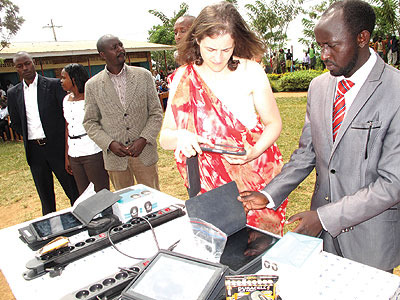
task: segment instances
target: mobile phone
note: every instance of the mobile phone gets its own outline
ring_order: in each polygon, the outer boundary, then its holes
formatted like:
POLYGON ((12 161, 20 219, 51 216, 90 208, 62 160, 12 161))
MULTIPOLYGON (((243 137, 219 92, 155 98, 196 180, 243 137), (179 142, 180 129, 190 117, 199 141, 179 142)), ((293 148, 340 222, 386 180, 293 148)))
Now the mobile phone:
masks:
POLYGON ((203 144, 204 145, 200 145, 201 150, 206 152, 210 152, 224 154, 236 155, 241 156, 246 154, 246 150, 242 147, 233 146, 229 145, 219 144, 214 144, 214 146, 213 148, 206 146, 203 144))

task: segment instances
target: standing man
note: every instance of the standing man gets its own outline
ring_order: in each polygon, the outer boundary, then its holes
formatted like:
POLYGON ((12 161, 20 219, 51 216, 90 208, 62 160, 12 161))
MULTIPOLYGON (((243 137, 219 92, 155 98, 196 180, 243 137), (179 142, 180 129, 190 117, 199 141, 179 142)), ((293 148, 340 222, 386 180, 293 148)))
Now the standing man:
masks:
POLYGON ((287 49, 286 58, 286 69, 288 72, 292 72, 293 71, 292 68, 292 61, 293 57, 291 51, 290 53, 290 49, 287 49))
POLYGON ((388 64, 392 65, 392 66, 396 65, 398 56, 398 41, 395 35, 394 34, 390 40, 389 39, 388 46, 388 64))
POLYGON ((239 198, 247 209, 263 208, 269 202, 269 206, 277 208, 282 202, 311 172, 315 167, 316 171, 316 181, 310 211, 301 212, 288 219, 289 223, 299 221, 296 232, 313 236, 321 235, 326 251, 384 270, 391 271, 400 264, 400 88, 400 72, 387 64, 369 47, 369 41, 375 25, 375 12, 368 3, 358 0, 346 0, 335 3, 324 13, 314 29, 316 40, 321 48, 321 58, 330 72, 322 75, 312 81, 308 93, 306 118, 298 148, 279 174, 263 190, 270 198, 260 192, 243 192, 239 198))
POLYGON ((309 50, 310 65, 310 69, 314 70, 316 65, 316 55, 314 47, 314 45, 315 44, 311 43, 311 48, 309 50))
POLYGON ((68 174, 65 169, 65 121, 63 115, 62 103, 65 93, 62 88, 59 79, 44 77, 36 73, 34 62, 30 55, 25 52, 20 52, 15 55, 13 61, 16 69, 22 81, 8 90, 8 107, 10 115, 12 128, 23 137, 26 156, 41 202, 43 215, 56 211, 53 177, 53 172, 70 200, 72 205, 79 195, 73 176, 68 174))
POLYGON ((117 190, 133 185, 137 182, 159 190, 159 183, 157 167, 158 156, 156 139, 161 127, 163 115, 160 102, 156 91, 152 74, 144 68, 128 66, 125 63, 126 53, 122 43, 118 38, 112 35, 104 35, 97 41, 97 49, 100 55, 106 62, 105 69, 92 78, 86 83, 85 92, 85 115, 83 124, 89 136, 103 151, 105 167, 109 174, 114 187, 117 190))

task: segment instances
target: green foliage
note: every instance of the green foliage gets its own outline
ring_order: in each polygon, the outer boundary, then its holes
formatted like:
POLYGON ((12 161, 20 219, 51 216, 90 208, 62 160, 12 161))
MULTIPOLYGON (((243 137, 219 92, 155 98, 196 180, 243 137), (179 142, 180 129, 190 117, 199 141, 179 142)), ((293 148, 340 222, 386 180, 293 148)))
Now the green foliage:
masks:
POLYGON ((272 0, 267 3, 265 0, 256 0, 254 4, 246 4, 245 7, 248 11, 248 16, 250 20, 250 24, 253 29, 263 41, 270 50, 271 53, 283 47, 287 38, 287 30, 290 23, 301 11, 300 5, 303 3, 303 0, 272 0))
POLYGON ((302 91, 307 91, 310 83, 314 78, 327 71, 307 70, 301 70, 303 71, 298 71, 281 74, 268 74, 268 79, 269 77, 271 87, 274 92, 302 91))
MULTIPOLYGON (((152 43, 162 44, 169 45, 175 45, 174 32, 174 25, 177 19, 182 16, 188 11, 189 7, 185 2, 181 3, 178 11, 174 12, 173 16, 169 18, 163 13, 159 11, 155 10, 149 10, 149 13, 159 18, 162 23, 161 25, 154 25, 148 32, 149 34, 148 41, 152 43)), ((174 66, 175 62, 173 54, 173 51, 165 51, 166 56, 167 66, 165 64, 165 60, 164 51, 157 51, 151 53, 152 59, 155 63, 156 68, 166 70, 170 66, 174 66)))
POLYGON ((391 35, 395 34, 397 29, 400 27, 400 23, 399 10, 400 10, 399 5, 400 4, 398 0, 370 0, 371 4, 375 4, 374 9, 376 16, 376 26, 374 32, 374 36, 383 38, 387 35, 391 35))
POLYGON ((0 0, 0 32, 1 40, 0 42, 1 46, 0 50, 8 45, 10 38, 16 34, 20 28, 20 27, 25 20, 19 16, 19 6, 15 5, 9 0, 0 0))

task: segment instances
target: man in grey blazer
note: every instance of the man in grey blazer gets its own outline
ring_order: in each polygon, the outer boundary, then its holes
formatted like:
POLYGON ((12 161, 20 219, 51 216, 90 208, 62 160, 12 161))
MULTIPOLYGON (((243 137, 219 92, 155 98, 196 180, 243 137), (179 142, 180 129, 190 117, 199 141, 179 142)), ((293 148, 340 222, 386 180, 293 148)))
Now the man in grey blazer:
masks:
POLYGON ((333 4, 323 15, 314 30, 317 42, 321 48, 321 58, 330 72, 322 75, 312 81, 308 93, 306 118, 298 148, 292 155, 290 160, 283 168, 280 174, 273 179, 262 192, 243 192, 239 197, 246 210, 261 208, 267 206, 277 208, 283 201, 311 172, 315 167, 316 171, 316 181, 310 211, 301 212, 289 218, 288 223, 300 221, 294 231, 313 236, 322 235, 325 250, 386 271, 391 271, 400 264, 400 84, 400 72, 388 65, 370 49, 368 45, 375 23, 375 14, 370 5, 365 2, 357 0, 346 0, 333 4), (345 116, 334 140, 333 135, 334 129, 332 124, 334 99, 339 83, 342 79, 350 80, 354 84, 344 96, 345 102, 345 116))
POLYGON ((105 69, 90 79, 85 85, 85 115, 83 124, 89 136, 103 151, 105 168, 109 173, 113 186, 117 190, 133 185, 137 182, 159 190, 159 183, 157 167, 158 156, 156 139, 160 130, 163 116, 160 102, 156 90, 152 75, 149 71, 143 68, 128 66, 125 63, 126 52, 121 41, 113 35, 104 35, 97 41, 97 48, 101 57, 106 61, 105 69))

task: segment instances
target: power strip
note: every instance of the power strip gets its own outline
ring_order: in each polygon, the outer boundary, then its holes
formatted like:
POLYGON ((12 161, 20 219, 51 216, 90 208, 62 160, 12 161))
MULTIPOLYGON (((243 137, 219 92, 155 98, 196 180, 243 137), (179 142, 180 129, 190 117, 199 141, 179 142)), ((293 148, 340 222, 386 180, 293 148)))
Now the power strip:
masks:
MULTIPOLYGON (((28 262, 26 265, 27 270, 23 273, 23 277, 27 280, 31 280, 41 276, 50 271, 56 271, 62 268, 71 262, 93 253, 111 245, 107 233, 102 233, 98 235, 91 237, 67 247, 56 250, 51 253, 44 255, 39 258, 36 257, 28 262)), ((111 230, 110 235, 111 240, 116 243, 148 230, 150 227, 146 221, 140 218, 134 218, 128 222, 116 227, 111 230)), ((168 207, 146 215, 145 217, 150 223, 154 227, 158 226, 183 215, 186 213, 180 207, 173 205, 168 207)))

